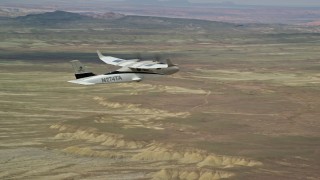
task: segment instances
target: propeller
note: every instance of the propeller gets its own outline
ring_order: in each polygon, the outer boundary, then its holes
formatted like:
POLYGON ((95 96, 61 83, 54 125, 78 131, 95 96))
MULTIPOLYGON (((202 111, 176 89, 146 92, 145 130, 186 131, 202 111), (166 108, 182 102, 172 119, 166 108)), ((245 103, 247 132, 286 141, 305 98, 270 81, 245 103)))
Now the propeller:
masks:
POLYGON ((167 61, 168 57, 167 59, 164 55, 157 53, 154 55, 154 59, 158 62, 163 64, 167 64, 167 61))
POLYGON ((162 64, 161 60, 162 62, 162 58, 160 54, 156 53, 155 55, 154 53, 154 57, 155 61, 161 62, 162 64))
POLYGON ((140 52, 137 52, 136 55, 136 59, 139 59, 139 61, 142 60, 142 57, 140 52))
POLYGON ((152 60, 157 61, 161 63, 163 63, 163 59, 164 59, 161 54, 157 53, 151 54, 147 53, 149 54, 145 53, 138 52, 134 54, 136 55, 133 57, 142 61, 145 60, 152 60))
POLYGON ((141 52, 137 52, 135 56, 137 60, 138 58, 140 62, 141 61, 153 59, 153 60, 163 64, 168 64, 168 66, 175 66, 178 64, 173 64, 170 59, 171 58, 167 58, 165 55, 158 53, 153 53, 153 55, 151 54, 142 54, 141 52))

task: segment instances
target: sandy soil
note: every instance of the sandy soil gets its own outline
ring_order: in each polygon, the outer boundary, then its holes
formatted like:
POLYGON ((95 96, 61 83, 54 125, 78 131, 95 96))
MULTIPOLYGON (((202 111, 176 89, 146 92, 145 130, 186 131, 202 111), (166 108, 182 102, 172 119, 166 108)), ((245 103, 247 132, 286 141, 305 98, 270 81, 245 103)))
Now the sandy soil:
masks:
MULTIPOLYGON (((313 70, 304 70, 314 66, 314 61, 308 63, 297 61, 291 62, 295 68, 303 66, 298 72, 294 69, 270 65, 266 67, 253 61, 244 66, 243 63, 215 62, 217 66, 207 66, 201 68, 201 62, 187 64, 179 74, 160 80, 152 80, 139 83, 119 84, 104 86, 85 87, 67 83, 73 77, 69 71, 69 64, 57 63, 49 64, 33 64, 25 62, 2 63, 0 87, 0 163, 0 179, 7 179, 220 179, 317 179, 319 175, 319 132, 320 125, 318 120, 320 103, 319 94, 319 73, 313 70)), ((95 68, 101 65, 89 64, 95 68)))

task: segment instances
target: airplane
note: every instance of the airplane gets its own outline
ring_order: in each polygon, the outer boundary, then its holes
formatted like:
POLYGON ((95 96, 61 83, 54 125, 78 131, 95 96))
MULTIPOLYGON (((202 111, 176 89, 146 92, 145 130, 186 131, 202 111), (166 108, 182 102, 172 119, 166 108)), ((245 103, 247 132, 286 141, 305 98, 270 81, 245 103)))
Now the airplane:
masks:
POLYGON ((179 67, 175 64, 173 64, 168 58, 165 63, 151 60, 143 61, 139 59, 133 59, 127 60, 114 57, 110 56, 105 56, 97 49, 97 53, 100 60, 107 64, 121 67, 120 69, 105 74, 97 75, 87 70, 87 69, 79 60, 75 60, 71 61, 72 66, 75 72, 76 80, 72 80, 67 82, 83 85, 107 84, 114 83, 139 82, 147 78, 151 78, 158 77, 165 75, 170 75, 175 73, 179 71, 179 67))

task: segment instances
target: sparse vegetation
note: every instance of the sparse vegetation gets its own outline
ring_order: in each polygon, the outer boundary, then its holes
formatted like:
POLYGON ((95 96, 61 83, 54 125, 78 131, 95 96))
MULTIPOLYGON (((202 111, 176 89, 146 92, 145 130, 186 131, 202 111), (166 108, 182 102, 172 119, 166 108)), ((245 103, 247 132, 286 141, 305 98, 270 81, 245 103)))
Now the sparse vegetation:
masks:
POLYGON ((249 25, 237 26, 233 24, 193 20, 130 16, 107 20, 82 18, 78 15, 55 12, 54 16, 72 18, 63 22, 51 23, 38 23, 38 18, 51 18, 50 14, 21 18, 0 18, 0 104, 1 141, 0 146, 0 178, 6 179, 19 178, 97 178, 101 177, 131 179, 201 178, 272 179, 319 178, 319 135, 320 79, 319 69, 320 49, 319 28, 282 25, 249 25), (74 78, 69 61, 75 59, 83 60, 90 69, 99 74, 111 70, 100 63, 95 53, 96 48, 111 55, 129 58, 140 56, 151 59, 156 54, 162 54, 180 65, 182 71, 171 77, 128 84, 116 84, 108 86, 79 86, 65 82, 74 78))

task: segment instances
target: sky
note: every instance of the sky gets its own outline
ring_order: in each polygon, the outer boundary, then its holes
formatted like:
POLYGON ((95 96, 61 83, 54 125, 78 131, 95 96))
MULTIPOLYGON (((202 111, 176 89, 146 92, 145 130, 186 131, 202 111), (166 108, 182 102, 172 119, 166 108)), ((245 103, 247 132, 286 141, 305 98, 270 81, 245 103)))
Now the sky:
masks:
MULTIPOLYGON (((320 7, 320 0, 188 0, 189 2, 198 3, 215 3, 228 2, 232 2, 239 5, 261 5, 276 6, 280 6, 307 7, 320 7)), ((34 2, 38 2, 39 4, 49 2, 55 2, 55 0, 37 0, 39 1, 33 0, 0 0, 0 4, 1 6, 1 2, 26 2, 30 1, 34 2)), ((125 1, 130 2, 131 0, 74 0, 78 2, 84 1, 88 2, 92 1, 99 2, 110 2, 125 1)), ((134 2, 147 2, 148 0, 132 0, 133 3, 134 2)), ((157 0, 160 1, 187 1, 185 0, 157 0)), ((56 2, 60 1, 64 2, 73 1, 71 0, 56 0, 56 2)), ((149 0, 151 1, 156 1, 154 0, 149 0)))
MULTIPOLYGON (((258 5, 277 6, 286 6, 310 7, 320 7, 320 0, 188 0, 189 2, 198 3, 215 3, 230 2, 241 5, 258 5)), ((102 1, 129 1, 130 3, 130 0, 99 0, 102 1)), ((185 0, 157 0, 160 1, 187 1, 185 0)), ((147 0, 133 0, 136 1, 149 1, 147 0)), ((151 0, 154 1, 156 0, 151 0)))
POLYGON ((262 5, 279 6, 306 6, 311 7, 315 6, 320 7, 320 0, 223 0, 188 0, 191 2, 231 2, 243 5, 243 4, 248 5, 262 5))

